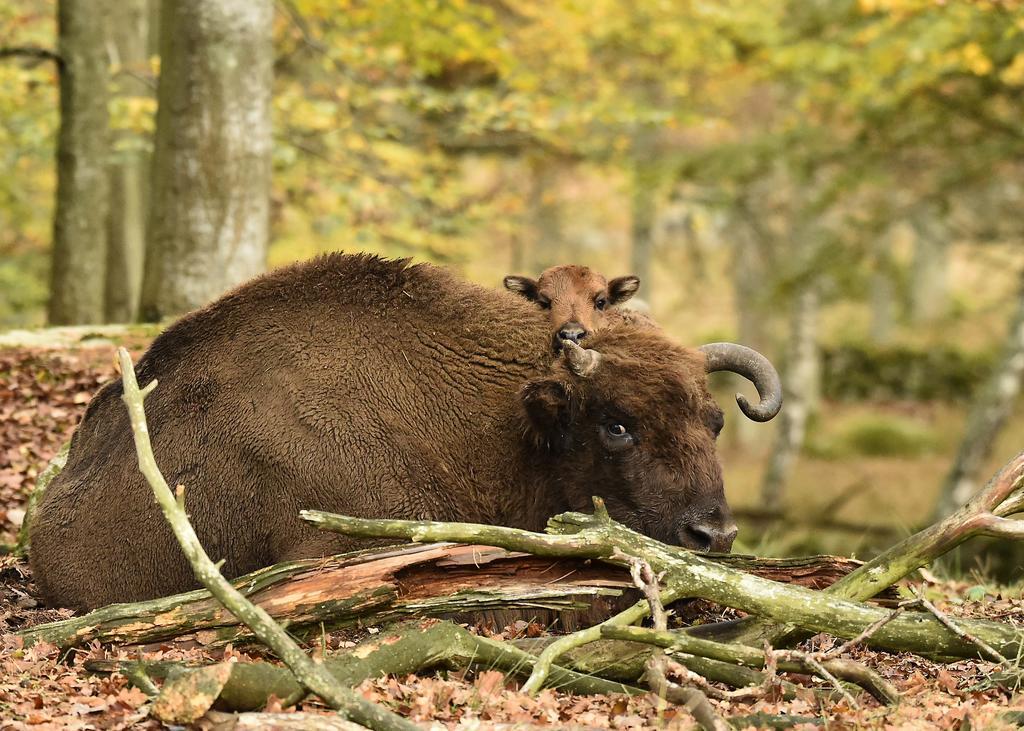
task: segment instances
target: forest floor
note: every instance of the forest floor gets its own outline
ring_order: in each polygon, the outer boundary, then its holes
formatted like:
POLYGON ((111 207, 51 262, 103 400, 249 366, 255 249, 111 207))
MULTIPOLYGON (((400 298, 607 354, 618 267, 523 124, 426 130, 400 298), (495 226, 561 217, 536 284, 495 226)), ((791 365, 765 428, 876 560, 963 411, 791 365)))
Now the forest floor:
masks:
MULTIPOLYGON (((148 698, 120 675, 94 676, 83 669, 87 659, 117 657, 117 647, 93 645, 62 657, 54 646, 23 648, 15 632, 32 625, 70 616, 67 610, 42 608, 35 596, 29 567, 18 559, 0 556, 0 729, 37 728, 161 728, 161 724, 149 716, 148 698)), ((83 344, 78 333, 56 348, 37 343, 17 346, 0 342, 0 543, 12 543, 23 518, 25 498, 39 471, 70 435, 97 387, 114 377, 112 343, 91 337, 83 344)), ((652 695, 633 698, 606 696, 587 697, 551 690, 532 698, 517 691, 517 684, 494 670, 384 678, 362 684, 361 693, 432 728, 464 728, 502 723, 625 729, 694 727, 686 711, 660 708, 652 695)), ((857 709, 842 703, 819 707, 811 697, 782 703, 768 698, 752 703, 714 702, 721 715, 786 714, 809 720, 798 727, 914 729, 1016 728, 1007 711, 1024 711, 1024 697, 988 682, 993 665, 976 660, 943 665, 908 655, 893 655, 854 649, 852 654, 894 682, 905 698, 901 705, 886 709, 863 697, 857 709)), ((951 616, 983 616, 1024 626, 1024 602, 1019 588, 999 588, 974 577, 970 580, 926 581, 926 594, 951 616)), ((241 661, 260 653, 252 648, 183 650, 167 645, 144 655, 148 659, 216 660, 235 656, 241 661)), ((146 346, 146 335, 122 335, 117 338, 137 355, 146 346)), ((330 647, 346 647, 359 637, 350 633, 330 636, 330 647)), ((821 635, 808 641, 816 648, 829 648, 833 639, 821 635)), ((504 637, 523 629, 515 626, 500 631, 504 637)), ((317 704, 309 701, 304 709, 317 710, 317 704)), ((496 628, 473 628, 488 634, 496 628)))

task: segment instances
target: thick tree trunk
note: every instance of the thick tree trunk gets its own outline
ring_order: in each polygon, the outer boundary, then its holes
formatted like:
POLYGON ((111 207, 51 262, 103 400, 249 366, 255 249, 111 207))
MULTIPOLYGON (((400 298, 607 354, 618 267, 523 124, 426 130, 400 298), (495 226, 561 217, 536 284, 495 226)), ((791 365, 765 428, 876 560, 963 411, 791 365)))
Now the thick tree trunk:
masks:
POLYGON ((270 0, 181 0, 164 3, 161 18, 161 74, 158 92, 159 105, 153 166, 149 237, 142 298, 142 318, 153 321, 202 306, 228 289, 264 271, 268 240, 271 137, 270 102, 271 95, 273 6, 270 0))
POLYGON ((817 339, 818 291, 812 282, 797 294, 792 306, 792 314, 784 379, 785 407, 782 411, 774 449, 764 476, 761 489, 762 505, 768 510, 780 510, 783 504, 785 486, 792 472, 792 464, 804 443, 808 421, 816 402, 819 365, 817 339))
POLYGON ((995 442, 1018 398, 1024 373, 1024 275, 1022 275, 1017 303, 996 369, 976 395, 970 409, 965 432, 953 465, 944 482, 933 518, 938 520, 950 514, 973 495, 977 488, 978 477, 993 449, 995 442))
POLYGON ((104 28, 107 0, 60 0, 58 7, 59 53, 63 61, 60 74, 60 100, 61 122, 57 145, 57 196, 54 222, 48 319, 53 325, 98 323, 103 321, 106 250, 106 216, 108 208, 108 186, 106 176, 108 157, 108 111, 107 106, 109 74, 104 28))
MULTIPOLYGON (((149 157, 138 140, 133 140, 131 135, 122 133, 115 139, 109 172, 111 202, 107 224, 107 257, 104 319, 109 322, 132 322, 136 319, 141 288, 146 230, 147 188, 149 157)), ((108 18, 108 40, 113 56, 113 65, 122 71, 118 76, 118 95, 123 98, 148 97, 153 94, 143 79, 148 72, 150 0, 123 0, 117 11, 108 18)))

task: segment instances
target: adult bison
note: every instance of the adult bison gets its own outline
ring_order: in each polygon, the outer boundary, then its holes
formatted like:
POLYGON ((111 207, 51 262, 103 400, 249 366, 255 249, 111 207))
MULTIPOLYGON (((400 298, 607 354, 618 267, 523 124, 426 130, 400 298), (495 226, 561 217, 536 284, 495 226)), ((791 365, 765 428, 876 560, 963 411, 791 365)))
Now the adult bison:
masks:
MULTIPOLYGON (((185 484, 186 505, 199 537, 230 577, 279 561, 344 551, 359 543, 303 525, 297 515, 305 507, 359 516, 472 521, 540 529, 549 515, 569 509, 590 510, 590 495, 602 495, 615 519, 658 538, 698 548, 728 549, 735 534, 713 445, 723 417, 705 387, 706 354, 677 346, 656 330, 620 321, 594 337, 591 351, 573 345, 558 357, 551 355, 546 317, 522 298, 468 284, 439 268, 365 256, 332 255, 265 275, 180 320, 158 337, 136 366, 140 384, 160 379, 146 403, 156 459, 171 485, 185 484)), ((197 583, 138 470, 119 381, 100 389, 74 436, 67 466, 45 493, 31 530, 31 560, 36 580, 48 602, 82 609, 187 590, 197 583)), ((714 368, 743 370, 757 378, 766 414, 778 410, 777 376, 765 360, 738 346, 719 345, 707 352, 714 368)))

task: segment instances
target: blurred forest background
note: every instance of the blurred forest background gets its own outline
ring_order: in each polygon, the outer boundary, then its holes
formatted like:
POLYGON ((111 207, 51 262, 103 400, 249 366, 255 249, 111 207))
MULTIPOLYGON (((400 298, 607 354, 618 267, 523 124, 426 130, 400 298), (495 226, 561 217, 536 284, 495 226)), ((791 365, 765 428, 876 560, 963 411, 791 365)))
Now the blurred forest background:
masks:
MULTIPOLYGON (((1013 0, 654 0, 638 3, 609 0, 177 0, 0 0, 0 328, 164 320, 208 301, 263 269, 343 248, 438 262, 490 287, 512 272, 534 275, 553 263, 584 262, 611 276, 635 272, 653 316, 685 344, 728 338, 758 348, 781 367, 788 392, 783 415, 767 426, 746 424, 729 411, 723 449, 728 498, 742 516, 739 549, 866 551, 958 504, 1024 443, 1024 418, 1016 408, 1024 365, 1024 3, 1013 0)), ((721 383, 724 406, 733 384, 721 383)))

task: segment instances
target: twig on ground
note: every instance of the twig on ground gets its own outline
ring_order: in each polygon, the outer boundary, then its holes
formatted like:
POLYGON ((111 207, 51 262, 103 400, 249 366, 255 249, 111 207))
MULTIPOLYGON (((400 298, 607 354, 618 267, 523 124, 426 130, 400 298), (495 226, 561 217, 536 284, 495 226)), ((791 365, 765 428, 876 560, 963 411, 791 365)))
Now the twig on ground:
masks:
POLYGON ((902 613, 907 607, 901 604, 894 609, 888 616, 880 619, 868 626, 857 636, 823 653, 819 653, 822 659, 826 659, 834 657, 838 657, 847 652, 854 647, 870 639, 875 633, 902 613))
POLYGON ((118 348, 118 356, 123 383, 123 399, 128 409, 140 470, 147 481, 198 579, 218 601, 249 627, 289 668, 301 684, 332 707, 358 723, 378 731, 418 731, 418 726, 374 703, 338 683, 322 665, 313 661, 263 609, 252 604, 222 576, 217 565, 207 555, 187 517, 184 505, 184 491, 179 489, 178 495, 173 494, 157 465, 150 440, 143 399, 157 387, 156 379, 140 389, 130 355, 125 348, 118 348))
MULTIPOLYGON (((709 701, 704 689, 713 689, 709 682, 696 673, 676 663, 681 676, 687 679, 692 687, 682 687, 668 680, 667 673, 670 661, 664 653, 654 653, 648 661, 645 673, 650 688, 658 697, 686 708, 704 731, 725 731, 730 728, 727 722, 719 716, 709 701)), ((627 561, 634 584, 641 592, 647 602, 655 630, 667 631, 667 616, 662 599, 659 582, 662 577, 656 574, 650 564, 642 558, 627 555, 617 549, 613 553, 613 558, 627 561)))
POLYGON ((1011 661, 987 643, 963 629, 932 603, 924 597, 923 593, 915 587, 911 587, 918 603, 932 614, 945 626, 952 632, 966 641, 975 645, 990 659, 1008 668, 1012 667, 1011 661))
POLYGON ((837 677, 830 672, 819 659, 811 653, 806 653, 794 650, 772 650, 771 653, 778 659, 804 663, 812 669, 820 677, 828 681, 846 700, 852 709, 858 710, 860 707, 856 700, 846 689, 837 677))

